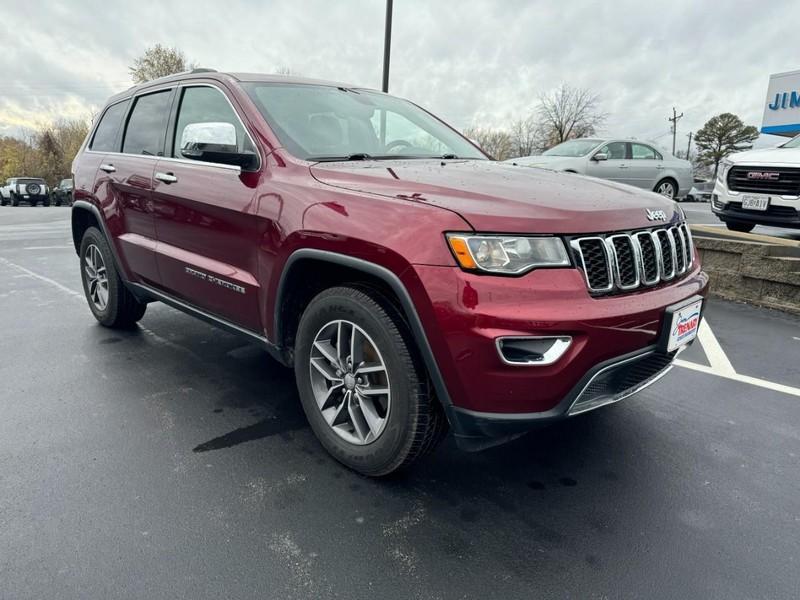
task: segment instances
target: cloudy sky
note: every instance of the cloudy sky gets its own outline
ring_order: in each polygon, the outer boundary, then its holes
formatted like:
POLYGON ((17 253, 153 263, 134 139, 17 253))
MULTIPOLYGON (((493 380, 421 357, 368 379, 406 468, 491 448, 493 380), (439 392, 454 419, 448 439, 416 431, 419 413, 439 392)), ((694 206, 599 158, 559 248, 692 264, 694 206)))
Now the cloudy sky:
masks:
MULTIPOLYGON (((507 0, 395 0, 390 92, 415 100, 461 129, 472 124, 499 127, 535 108, 538 95, 565 83, 597 91, 609 118, 604 133, 652 139, 665 146, 671 143, 667 118, 673 106, 685 114, 678 131, 679 147, 685 147, 687 133, 700 127, 712 115, 727 111, 739 114, 748 123, 760 127, 769 74, 800 69, 795 33, 800 17, 800 0, 683 1, 507 0)), ((87 116, 98 110, 109 95, 130 86, 128 66, 148 45, 159 43, 180 48, 196 63, 221 70, 269 72, 284 66, 305 76, 332 79, 380 88, 385 0, 194 0, 190 1, 42 0, 0 0, 0 135, 18 135, 22 128, 53 118, 87 116)))

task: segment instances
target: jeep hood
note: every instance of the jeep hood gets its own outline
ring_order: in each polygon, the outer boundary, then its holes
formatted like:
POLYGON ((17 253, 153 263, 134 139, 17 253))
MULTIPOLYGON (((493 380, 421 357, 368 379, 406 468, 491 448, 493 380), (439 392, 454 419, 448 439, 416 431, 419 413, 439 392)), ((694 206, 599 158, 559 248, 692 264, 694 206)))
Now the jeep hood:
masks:
POLYGON ((481 160, 440 160, 414 159, 347 162, 321 162, 310 166, 311 174, 320 182, 335 187, 424 203, 456 212, 477 231, 519 233, 586 233, 633 229, 656 225, 647 218, 646 209, 664 211, 668 221, 679 219, 680 213, 674 202, 654 193, 590 177, 481 160))
POLYGON ((733 154, 728 157, 734 164, 773 165, 785 165, 800 166, 800 148, 779 148, 770 148, 747 151, 733 154))

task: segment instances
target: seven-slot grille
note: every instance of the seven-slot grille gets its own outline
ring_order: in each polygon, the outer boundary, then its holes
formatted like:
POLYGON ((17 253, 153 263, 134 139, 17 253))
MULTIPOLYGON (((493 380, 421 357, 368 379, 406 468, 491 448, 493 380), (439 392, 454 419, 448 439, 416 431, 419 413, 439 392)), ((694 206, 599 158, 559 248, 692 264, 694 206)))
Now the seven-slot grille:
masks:
POLYGON ((728 188, 733 191, 746 192, 753 192, 767 194, 795 196, 800 195, 800 169, 796 168, 745 166, 732 166, 727 177, 728 188))
POLYGON ((693 247, 690 230, 685 223, 675 226, 631 233, 584 237, 573 239, 570 243, 575 253, 578 264, 583 269, 590 292, 597 294, 610 293, 616 291, 628 291, 669 281, 688 272, 693 262, 693 247))

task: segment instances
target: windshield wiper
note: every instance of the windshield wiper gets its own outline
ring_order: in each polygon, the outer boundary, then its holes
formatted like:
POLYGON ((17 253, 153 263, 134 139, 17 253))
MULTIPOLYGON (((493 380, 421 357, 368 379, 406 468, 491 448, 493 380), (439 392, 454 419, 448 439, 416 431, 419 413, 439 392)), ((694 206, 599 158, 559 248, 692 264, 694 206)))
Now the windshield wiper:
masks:
POLYGON ((327 156, 309 157, 305 160, 312 161, 328 162, 347 161, 372 160, 378 158, 366 153, 355 153, 345 156, 327 156))

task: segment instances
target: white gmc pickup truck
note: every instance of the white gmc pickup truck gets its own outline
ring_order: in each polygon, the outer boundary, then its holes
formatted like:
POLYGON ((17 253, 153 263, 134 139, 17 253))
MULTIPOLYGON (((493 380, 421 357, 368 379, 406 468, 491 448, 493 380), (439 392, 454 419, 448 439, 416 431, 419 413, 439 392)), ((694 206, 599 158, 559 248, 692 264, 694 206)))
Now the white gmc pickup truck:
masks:
POLYGON ((712 211, 733 231, 750 232, 757 224, 782 227, 800 228, 800 135, 776 148, 753 150, 730 155, 720 163, 712 199, 712 211))

